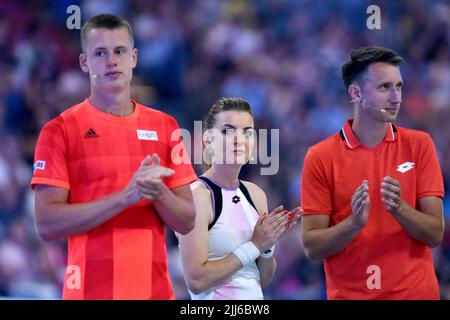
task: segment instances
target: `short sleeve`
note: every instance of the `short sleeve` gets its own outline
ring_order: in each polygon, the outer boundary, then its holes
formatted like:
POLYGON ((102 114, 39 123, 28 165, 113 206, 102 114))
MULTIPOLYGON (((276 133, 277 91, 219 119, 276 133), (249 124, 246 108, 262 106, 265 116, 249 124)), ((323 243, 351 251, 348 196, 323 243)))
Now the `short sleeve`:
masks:
POLYGON ((45 125, 40 134, 35 148, 34 165, 34 169, 33 176, 30 183, 31 188, 34 189, 37 184, 41 184, 63 188, 70 189, 67 165, 66 156, 66 142, 59 118, 56 118, 45 125))
POLYGON ((304 211, 302 215, 315 214, 331 214, 332 210, 331 192, 327 183, 326 172, 322 162, 321 161, 318 154, 310 148, 305 157, 301 178, 301 205, 304 211))
POLYGON ((437 196, 443 198, 444 196, 444 189, 442 172, 439 163, 435 146, 429 134, 426 134, 423 145, 420 150, 419 160, 417 164, 417 199, 426 196, 437 196))
POLYGON ((164 180, 170 189, 189 184, 198 179, 193 169, 190 159, 189 154, 186 149, 183 140, 182 133, 177 122, 174 118, 170 117, 168 119, 168 137, 169 155, 168 166, 175 171, 174 175, 164 180))

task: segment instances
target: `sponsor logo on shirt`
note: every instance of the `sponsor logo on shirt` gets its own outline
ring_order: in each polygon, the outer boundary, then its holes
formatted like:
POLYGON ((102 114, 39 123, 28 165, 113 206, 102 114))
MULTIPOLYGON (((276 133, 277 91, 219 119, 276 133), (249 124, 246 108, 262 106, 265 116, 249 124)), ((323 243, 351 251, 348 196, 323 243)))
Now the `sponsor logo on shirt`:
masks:
POLYGON ((406 162, 402 164, 397 167, 397 171, 402 172, 400 173, 404 173, 414 168, 415 163, 411 162, 406 162))
POLYGON ((138 137, 139 140, 143 140, 158 141, 157 131, 153 131, 137 129, 137 133, 138 137))
POLYGON ((85 133, 84 138, 88 139, 91 138, 96 138, 100 136, 91 128, 85 133))
POLYGON ((37 160, 34 164, 34 170, 45 170, 46 162, 46 161, 41 160, 37 160))

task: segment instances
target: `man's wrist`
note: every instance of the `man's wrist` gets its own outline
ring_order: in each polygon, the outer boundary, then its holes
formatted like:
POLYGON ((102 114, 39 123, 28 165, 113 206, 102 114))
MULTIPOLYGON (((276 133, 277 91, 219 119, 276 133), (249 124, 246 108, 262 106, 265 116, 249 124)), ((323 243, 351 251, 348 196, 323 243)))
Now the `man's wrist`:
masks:
POLYGON ((161 182, 161 187, 159 192, 152 194, 153 200, 161 203, 165 203, 170 200, 168 200, 168 198, 170 195, 171 191, 165 184, 161 182))
POLYGON ((392 214, 395 216, 400 216, 404 215, 405 212, 408 208, 408 204, 406 202, 401 199, 400 200, 399 204, 397 208, 398 209, 393 210, 392 214))
POLYGON ((353 214, 350 217, 349 215, 347 222, 348 220, 349 229, 350 233, 357 233, 362 229, 363 225, 361 225, 355 222, 355 218, 353 214))
POLYGON ((139 201, 139 199, 134 192, 133 192, 127 188, 120 191, 119 192, 117 197, 115 197, 117 204, 120 208, 124 209, 130 206, 139 201))

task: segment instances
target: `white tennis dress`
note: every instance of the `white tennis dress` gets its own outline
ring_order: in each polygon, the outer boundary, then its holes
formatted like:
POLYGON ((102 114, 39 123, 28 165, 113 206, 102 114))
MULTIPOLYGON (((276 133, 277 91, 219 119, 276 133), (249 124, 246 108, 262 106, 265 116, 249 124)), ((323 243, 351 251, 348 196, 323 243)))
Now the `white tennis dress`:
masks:
MULTIPOLYGON (((259 215, 249 194, 247 188, 239 181, 239 187, 231 189, 223 187, 207 178, 203 176, 199 178, 208 188, 211 192, 214 218, 209 226, 208 239, 208 260, 215 260, 223 258, 227 256, 242 244, 248 242, 251 238, 254 227, 259 217, 259 215)), ((224 281, 209 289, 199 294, 190 293, 193 300, 259 300, 263 299, 262 289, 260 283, 260 274, 255 260, 242 268, 224 281)))

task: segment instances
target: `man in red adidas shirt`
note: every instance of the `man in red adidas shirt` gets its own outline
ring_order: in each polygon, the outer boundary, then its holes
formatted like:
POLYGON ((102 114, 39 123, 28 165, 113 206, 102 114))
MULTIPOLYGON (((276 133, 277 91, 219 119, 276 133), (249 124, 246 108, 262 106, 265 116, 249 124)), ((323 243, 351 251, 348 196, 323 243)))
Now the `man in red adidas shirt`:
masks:
POLYGON ((439 299, 439 288, 433 265, 431 248, 441 243, 444 230, 442 200, 444 193, 442 176, 433 142, 428 133, 397 127, 392 124, 396 118, 400 107, 403 83, 399 67, 404 60, 390 49, 379 47, 367 47, 353 51, 350 59, 343 67, 343 78, 354 107, 354 118, 346 122, 340 132, 308 149, 302 173, 302 236, 306 254, 315 261, 324 259, 328 299, 439 299))
POLYGON ((137 62, 137 51, 133 46, 132 30, 128 22, 119 17, 111 15, 100 15, 92 18, 82 27, 81 38, 83 51, 80 55, 80 66, 90 77, 90 96, 82 102, 70 108, 46 124, 41 133, 35 151, 35 169, 31 184, 35 188, 36 222, 39 232, 44 239, 68 238, 68 264, 65 276, 63 299, 175 299, 168 272, 164 232, 164 224, 182 234, 188 233, 194 226, 195 213, 189 183, 197 179, 180 140, 172 140, 172 134, 179 128, 175 119, 164 113, 144 106, 130 99, 130 84, 133 69, 137 62))

